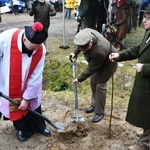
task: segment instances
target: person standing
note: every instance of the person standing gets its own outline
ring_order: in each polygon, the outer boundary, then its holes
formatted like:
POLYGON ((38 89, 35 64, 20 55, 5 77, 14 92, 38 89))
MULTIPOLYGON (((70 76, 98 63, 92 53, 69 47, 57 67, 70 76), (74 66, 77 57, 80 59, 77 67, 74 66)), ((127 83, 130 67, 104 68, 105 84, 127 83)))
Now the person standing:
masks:
POLYGON ((55 9, 56 11, 60 11, 59 2, 59 0, 55 0, 55 9))
MULTIPOLYGON (((150 0, 142 0, 141 3, 141 5, 140 10, 145 10, 146 10, 149 4, 150 4, 150 0)), ((140 11, 139 18, 138 23, 139 27, 142 23, 144 12, 142 11, 140 11)))
POLYGON ((116 18, 115 24, 117 28, 117 35, 118 41, 120 44, 120 50, 123 50, 124 48, 124 38, 125 38, 128 31, 128 10, 129 12, 128 6, 126 2, 126 0, 119 0, 117 5, 117 9, 116 18))
POLYGON ((65 14, 65 19, 71 19, 71 13, 74 8, 75 0, 65 0, 66 13, 65 14))
MULTIPOLYGON (((0 22, 2 22, 1 14, 1 10, 0 13, 0 22)), ((2 6, 1 2, 0 4, 0 8, 2 6)))
POLYGON ((46 129, 46 125, 44 120, 27 111, 26 108, 29 107, 33 110, 41 114, 41 106, 42 84, 42 72, 43 72, 46 49, 43 43, 48 36, 47 32, 43 29, 43 25, 39 22, 35 22, 32 26, 25 26, 24 29, 13 28, 2 32, 0 35, 0 89, 2 93, 15 100, 21 103, 19 107, 13 104, 1 97, 0 98, 0 111, 4 117, 8 118, 12 121, 14 126, 17 131, 17 139, 21 142, 25 141, 35 133, 40 133, 46 136, 52 135, 48 129, 46 129))
POLYGON ((34 22, 38 22, 37 21, 41 23, 42 23, 42 24, 44 28, 45 31, 46 29, 47 33, 50 26, 50 17, 55 16, 57 14, 55 9, 53 5, 48 1, 44 0, 37 0, 33 2, 32 7, 29 12, 29 13, 30 16, 34 16, 34 22))
POLYGON ((33 0, 26 0, 26 2, 27 12, 30 11, 30 10, 32 6, 33 0))
POLYGON ((112 0, 111 7, 111 22, 113 23, 115 21, 117 10, 117 0, 112 0))
POLYGON ((132 11, 133 13, 132 6, 133 0, 126 0, 126 2, 128 9, 128 29, 127 33, 130 33, 132 28, 132 11))
POLYGON ((18 15, 19 13, 19 7, 18 9, 19 5, 19 0, 12 0, 13 7, 13 11, 14 15, 18 15))
POLYGON ((106 90, 107 92, 106 85, 107 81, 110 79, 117 68, 117 63, 111 63, 109 59, 109 55, 112 51, 115 52, 115 51, 114 47, 110 46, 110 42, 103 37, 99 32, 93 29, 87 28, 86 28, 77 33, 74 39, 74 42, 77 47, 77 49, 72 53, 70 55, 71 58, 77 57, 77 55, 81 52, 82 52, 85 58, 88 63, 88 66, 84 72, 76 78, 73 82, 77 84, 80 82, 82 82, 88 78, 91 77, 90 79, 90 83, 92 94, 91 106, 85 110, 86 113, 90 113, 94 112, 95 114, 92 120, 93 123, 97 123, 97 122, 101 121, 104 116, 105 111, 106 95, 106 90))
POLYGON ((98 15, 97 27, 97 31, 101 33, 102 32, 102 28, 103 24, 107 24, 108 16, 108 10, 109 4, 109 0, 97 0, 99 1, 98 4, 98 11, 97 15, 98 15))
POLYGON ((140 135, 138 143, 136 145, 130 146, 128 150, 148 150, 150 147, 150 142, 149 144, 150 136, 150 86, 150 56, 150 27, 150 4, 147 9, 141 11, 144 11, 143 22, 144 27, 146 30, 142 42, 137 45, 133 47, 117 53, 113 53, 109 55, 110 60, 114 62, 119 61, 125 61, 129 60, 138 59, 138 63, 135 65, 136 71, 135 79, 128 106, 127 110, 126 121, 133 125, 137 127, 143 128, 143 132, 142 135, 140 135))
POLYGON ((75 0, 74 7, 74 16, 76 20, 77 18, 77 11, 79 6, 78 3, 80 1, 76 0, 75 0))
POLYGON ((77 17, 77 21, 81 23, 81 29, 88 28, 94 29, 96 30, 97 21, 98 7, 98 0, 81 0, 78 11, 79 12, 77 17))
POLYGON ((59 12, 63 12, 63 0, 59 0, 59 12))
POLYGON ((132 26, 131 30, 136 30, 138 21, 138 17, 140 13, 141 1, 142 0, 132 0, 132 6, 131 4, 132 12, 132 17, 131 15, 132 19, 132 25, 131 28, 132 26))

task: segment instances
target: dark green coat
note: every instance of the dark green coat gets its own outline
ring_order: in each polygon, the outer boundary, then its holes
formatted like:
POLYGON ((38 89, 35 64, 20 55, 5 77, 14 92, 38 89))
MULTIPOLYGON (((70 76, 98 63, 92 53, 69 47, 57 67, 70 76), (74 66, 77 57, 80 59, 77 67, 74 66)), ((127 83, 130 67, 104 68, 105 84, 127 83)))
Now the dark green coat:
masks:
POLYGON ((89 28, 96 29, 96 25, 98 10, 98 0, 81 0, 81 2, 79 6, 79 12, 78 16, 80 16, 82 18, 81 23, 81 27, 82 29, 86 27, 89 28))
POLYGON ((143 63, 144 65, 141 73, 136 73, 134 84, 131 94, 127 112, 126 121, 130 123, 135 126, 145 128, 150 128, 150 40, 148 40, 148 39, 150 35, 150 31, 147 31, 145 34, 141 44, 138 45, 132 48, 125 50, 121 52, 120 53, 119 61, 130 60, 139 58, 138 59, 138 63, 143 63))

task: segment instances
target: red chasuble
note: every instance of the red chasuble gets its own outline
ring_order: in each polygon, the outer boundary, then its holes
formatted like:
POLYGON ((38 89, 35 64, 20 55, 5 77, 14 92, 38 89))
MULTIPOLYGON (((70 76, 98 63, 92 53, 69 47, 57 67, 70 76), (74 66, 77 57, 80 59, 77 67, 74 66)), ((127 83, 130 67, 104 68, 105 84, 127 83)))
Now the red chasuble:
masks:
MULTIPOLYGON (((17 42, 18 42, 18 35, 22 29, 17 29, 19 30, 15 31, 12 37, 11 43, 10 54, 10 69, 9 86, 9 97, 19 102, 21 102, 23 93, 26 88, 27 83, 32 73, 36 67, 42 56, 43 51, 42 46, 43 45, 40 45, 36 53, 33 54, 30 67, 29 72, 25 81, 24 85, 22 86, 22 52, 19 50, 17 42), (23 89, 21 88, 23 87, 23 89)), ((17 105, 13 104, 10 101, 10 120, 13 121, 20 119, 28 113, 28 111, 26 110, 19 110, 17 105)))

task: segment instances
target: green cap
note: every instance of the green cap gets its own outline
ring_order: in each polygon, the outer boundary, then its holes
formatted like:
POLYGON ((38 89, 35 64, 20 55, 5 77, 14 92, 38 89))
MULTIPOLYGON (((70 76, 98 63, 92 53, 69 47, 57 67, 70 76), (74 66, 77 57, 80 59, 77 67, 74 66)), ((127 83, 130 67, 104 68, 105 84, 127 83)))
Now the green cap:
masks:
POLYGON ((74 44, 78 46, 83 46, 88 44, 92 38, 91 32, 87 29, 89 28, 86 28, 82 30, 78 33, 76 35, 74 39, 74 44))

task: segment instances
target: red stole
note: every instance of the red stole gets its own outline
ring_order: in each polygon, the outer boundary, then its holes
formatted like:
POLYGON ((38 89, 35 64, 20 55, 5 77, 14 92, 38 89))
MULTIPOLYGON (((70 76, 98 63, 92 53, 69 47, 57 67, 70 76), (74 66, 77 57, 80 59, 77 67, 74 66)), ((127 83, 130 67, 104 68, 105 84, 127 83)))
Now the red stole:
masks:
MULTIPOLYGON (((15 31, 12 37, 11 43, 10 54, 10 68, 9 85, 9 97, 19 102, 21 102, 22 98, 22 95, 26 87, 28 80, 30 77, 32 73, 36 67, 42 56, 43 50, 42 45, 40 45, 36 53, 33 54, 30 67, 29 72, 27 76, 26 80, 24 84, 23 89, 22 88, 22 52, 19 50, 18 45, 18 35, 22 29, 17 29, 19 30, 15 31)), ((28 113, 28 111, 26 110, 19 110, 17 105, 10 103, 10 120, 13 121, 20 119, 28 113)))

